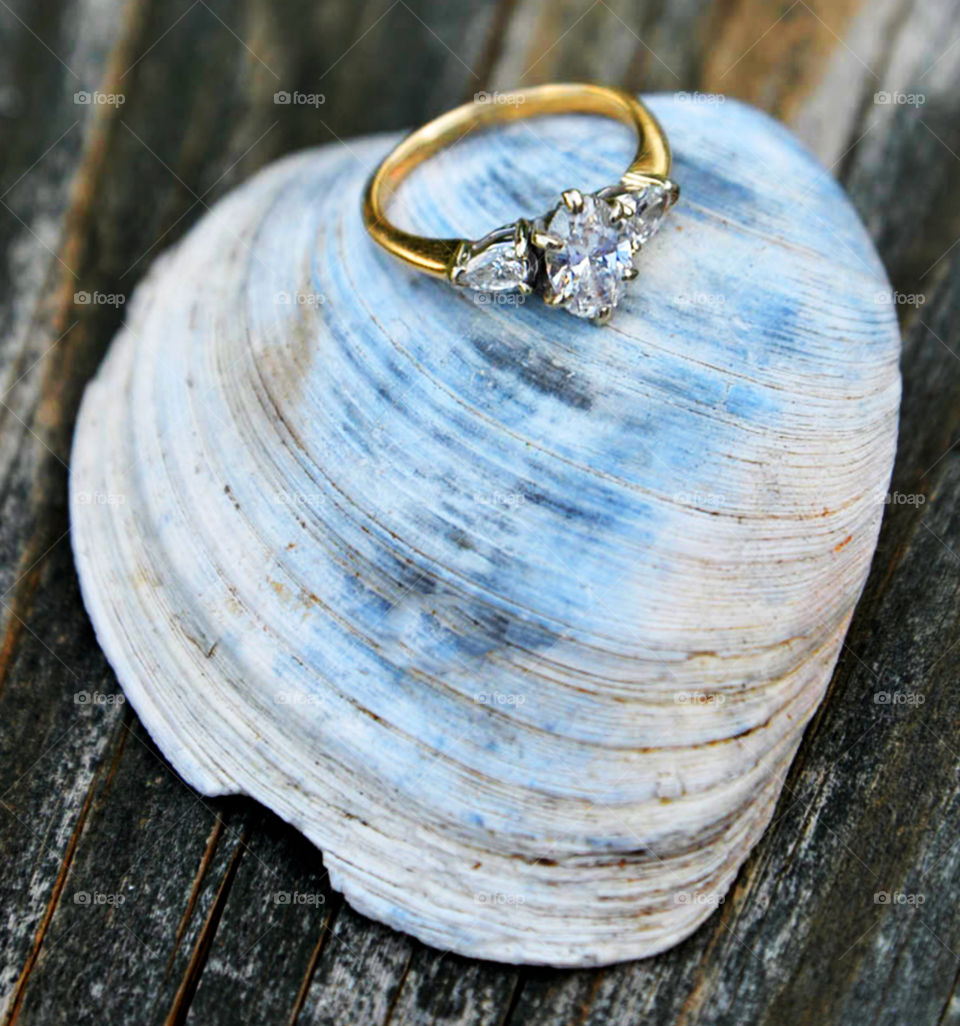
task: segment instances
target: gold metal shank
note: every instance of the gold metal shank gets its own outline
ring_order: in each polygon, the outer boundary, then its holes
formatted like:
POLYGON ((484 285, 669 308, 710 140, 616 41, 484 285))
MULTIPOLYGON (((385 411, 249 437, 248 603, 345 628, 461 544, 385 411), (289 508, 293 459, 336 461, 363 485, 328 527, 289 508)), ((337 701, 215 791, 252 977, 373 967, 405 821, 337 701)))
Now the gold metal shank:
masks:
POLYGON ((365 226, 375 240, 388 251, 422 271, 447 277, 451 272, 458 252, 466 240, 455 238, 428 238, 401 230, 387 219, 384 208, 402 180, 417 166, 442 149, 456 142, 475 127, 485 127, 505 121, 565 113, 591 114, 610 117, 634 129, 638 142, 635 156, 621 178, 624 187, 629 188, 651 179, 665 179, 669 176, 671 161, 669 144, 657 120, 638 98, 620 90, 591 84, 551 84, 497 95, 497 102, 468 103, 443 114, 406 137, 381 163, 368 182, 364 193, 362 210, 365 226))

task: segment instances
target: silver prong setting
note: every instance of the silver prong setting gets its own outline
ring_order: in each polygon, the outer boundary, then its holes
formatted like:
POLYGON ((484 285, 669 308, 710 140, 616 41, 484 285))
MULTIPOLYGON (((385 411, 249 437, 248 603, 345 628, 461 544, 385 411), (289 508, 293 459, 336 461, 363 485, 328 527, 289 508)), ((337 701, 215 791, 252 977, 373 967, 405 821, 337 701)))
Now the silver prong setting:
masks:
POLYGON ((562 240, 540 229, 534 229, 531 234, 531 240, 535 246, 543 250, 558 250, 563 248, 563 244, 562 240))
POLYGON ((531 226, 529 222, 522 218, 516 222, 514 234, 514 244, 516 256, 521 259, 525 257, 529 249, 531 226))
POLYGON ((611 221, 616 224, 620 223, 631 214, 626 205, 620 198, 614 197, 607 201, 610 208, 611 221))
POLYGON ((584 204, 584 197, 580 190, 575 188, 565 190, 562 194, 562 200, 567 209, 572 213, 577 214, 583 210, 584 204))
POLYGON ((603 326, 609 323, 611 319, 613 311, 613 307, 607 306, 602 308, 601 308, 596 317, 592 319, 593 323, 598 326, 603 326))
POLYGON ((458 287, 464 287, 466 283, 464 279, 466 262, 469 258, 471 251, 471 247, 469 243, 461 241, 456 253, 453 263, 448 276, 452 284, 458 287))

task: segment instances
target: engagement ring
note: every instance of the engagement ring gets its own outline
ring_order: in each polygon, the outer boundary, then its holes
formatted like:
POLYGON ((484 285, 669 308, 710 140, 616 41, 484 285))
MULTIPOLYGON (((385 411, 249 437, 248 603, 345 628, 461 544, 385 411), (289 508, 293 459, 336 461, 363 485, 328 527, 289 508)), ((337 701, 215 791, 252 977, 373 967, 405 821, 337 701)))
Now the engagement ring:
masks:
POLYGON ((547 304, 603 324, 623 297, 626 282, 638 276, 637 257, 679 196, 678 186, 669 179, 671 157, 668 141, 658 121, 637 98, 620 90, 587 84, 553 84, 497 95, 498 102, 471 102, 446 113, 409 135, 384 159, 367 184, 363 202, 363 220, 372 237, 386 250, 423 272, 447 278, 454 286, 485 292, 539 293, 547 304), (566 113, 603 115, 624 123, 634 130, 639 143, 633 160, 617 183, 586 194, 575 188, 566 189, 555 207, 542 216, 502 225, 478 240, 422 237, 399 229, 385 217, 385 204, 403 179, 421 163, 474 128, 514 119, 566 113))

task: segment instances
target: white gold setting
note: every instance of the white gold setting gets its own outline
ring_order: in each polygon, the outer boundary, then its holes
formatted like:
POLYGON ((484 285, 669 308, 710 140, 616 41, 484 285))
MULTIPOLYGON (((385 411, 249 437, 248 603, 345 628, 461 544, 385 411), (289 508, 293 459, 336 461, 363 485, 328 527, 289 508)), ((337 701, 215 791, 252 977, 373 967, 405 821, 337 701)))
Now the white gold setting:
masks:
POLYGON ((667 212, 678 201, 679 187, 669 179, 632 174, 619 185, 609 186, 587 195, 574 188, 563 192, 561 200, 548 213, 531 221, 523 219, 496 229, 480 239, 461 243, 448 277, 453 284, 479 292, 539 293, 547 304, 602 325, 607 322, 624 294, 626 283, 638 277, 637 256, 659 229, 667 212))

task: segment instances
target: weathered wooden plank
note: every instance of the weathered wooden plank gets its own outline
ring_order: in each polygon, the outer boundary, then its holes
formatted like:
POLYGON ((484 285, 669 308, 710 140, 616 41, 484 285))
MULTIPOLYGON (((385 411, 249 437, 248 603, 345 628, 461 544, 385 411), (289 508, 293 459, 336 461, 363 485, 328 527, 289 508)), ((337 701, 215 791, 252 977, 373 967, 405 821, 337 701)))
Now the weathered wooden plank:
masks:
POLYGON ((405 979, 415 945, 413 940, 384 926, 370 922, 343 904, 331 925, 297 1022, 330 1026, 345 1022, 388 1022, 405 979))
POLYGON ((0 993, 11 1014, 18 1010, 25 982, 41 957, 90 806, 92 787, 106 769, 116 709, 73 704, 75 692, 113 689, 112 679, 90 644, 90 632, 77 615, 63 492, 65 433, 56 438, 57 413, 44 406, 45 368, 56 349, 69 344, 73 322, 67 316, 76 284, 66 238, 71 182, 83 161, 83 140, 97 137, 89 107, 73 104, 74 93, 102 75, 107 53, 115 46, 121 5, 101 6, 106 20, 95 29, 76 30, 76 19, 90 15, 89 4, 53 3, 19 6, 19 13, 3 18, 4 81, 5 151, 11 154, 0 199, 0 274, 5 284, 0 339, 0 671, 0 814, 4 818, 0 883, 5 899, 4 962, 0 977, 0 993))
POLYGON ((496 1026, 503 1021, 518 983, 519 972, 499 966, 451 955, 437 957, 435 952, 422 948, 415 952, 394 1005, 390 1023, 402 1024, 436 1023, 445 1026, 496 1026))
POLYGON ((200 930, 215 898, 215 881, 224 876, 236 843, 158 756, 139 726, 120 721, 109 770, 99 776, 92 794, 92 806, 70 865, 65 888, 56 907, 41 955, 27 982, 19 1018, 25 1021, 56 1021, 67 1012, 66 994, 72 994, 71 1014, 81 1021, 102 1016, 108 1021, 164 1021, 200 930))
POLYGON ((261 809, 248 809, 245 802, 229 802, 228 823, 237 818, 245 823, 249 835, 213 940, 185 1021, 192 1023, 294 1021, 320 952, 319 945, 327 942, 327 930, 340 905, 340 898, 331 891, 316 849, 292 829, 261 809))

